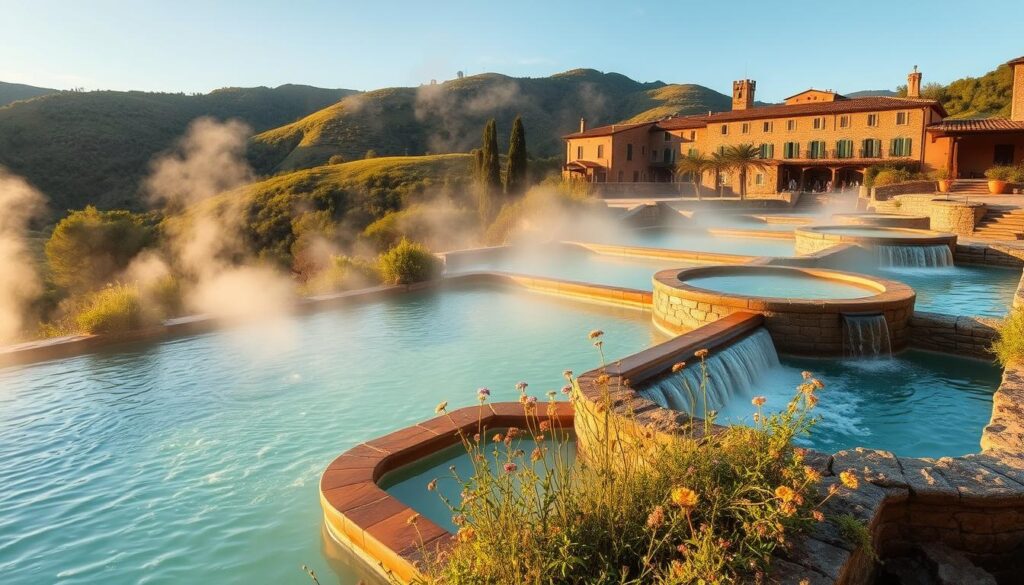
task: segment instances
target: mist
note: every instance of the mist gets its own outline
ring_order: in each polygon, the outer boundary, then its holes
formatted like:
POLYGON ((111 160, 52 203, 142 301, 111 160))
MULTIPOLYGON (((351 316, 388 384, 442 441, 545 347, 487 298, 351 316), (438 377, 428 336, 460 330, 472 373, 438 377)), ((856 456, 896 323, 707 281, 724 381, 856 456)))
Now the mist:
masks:
POLYGON ((0 168, 0 268, 0 343, 9 343, 20 338, 31 321, 33 303, 42 291, 42 285, 29 244, 29 226, 31 221, 41 215, 45 208, 45 197, 25 180, 0 168))

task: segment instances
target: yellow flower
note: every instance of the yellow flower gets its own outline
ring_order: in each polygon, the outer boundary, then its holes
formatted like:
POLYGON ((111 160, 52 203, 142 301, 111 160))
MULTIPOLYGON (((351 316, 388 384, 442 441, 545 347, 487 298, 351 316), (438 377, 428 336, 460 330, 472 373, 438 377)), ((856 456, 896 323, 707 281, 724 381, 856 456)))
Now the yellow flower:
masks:
POLYGON ((596 383, 600 384, 604 384, 608 383, 610 377, 606 374, 601 374, 595 379, 596 383))
POLYGON ((762 396, 756 396, 751 401, 753 405, 759 407, 763 406, 766 402, 766 397, 762 396))
POLYGON ((448 403, 447 401, 443 401, 437 405, 435 409, 435 414, 440 414, 445 413, 448 403))
POLYGON ((409 517, 408 516, 407 522, 406 520, 407 525, 416 525, 421 514, 415 513, 414 514, 409 517))
POLYGON ((685 368, 686 364, 686 362, 678 362, 673 365, 671 370, 673 373, 677 373, 685 368))
POLYGON ((859 481, 854 471, 852 470, 848 470, 840 472, 839 477, 843 485, 850 489, 857 489, 859 485, 859 481))
POLYGON ((787 486, 782 485, 777 487, 774 491, 775 496, 785 502, 789 502, 795 500, 797 496, 796 492, 791 488, 787 486))
POLYGON ((460 542, 467 542, 473 539, 475 535, 475 530, 471 527, 463 527, 457 532, 457 537, 460 542))
POLYGON ((820 480, 821 476, 819 471, 809 466, 804 466, 804 472, 807 479, 812 482, 816 482, 820 480))
POLYGON ((671 490, 671 501, 677 506, 684 509, 690 509, 696 506, 698 499, 698 494, 691 489, 684 487, 676 487, 671 490))

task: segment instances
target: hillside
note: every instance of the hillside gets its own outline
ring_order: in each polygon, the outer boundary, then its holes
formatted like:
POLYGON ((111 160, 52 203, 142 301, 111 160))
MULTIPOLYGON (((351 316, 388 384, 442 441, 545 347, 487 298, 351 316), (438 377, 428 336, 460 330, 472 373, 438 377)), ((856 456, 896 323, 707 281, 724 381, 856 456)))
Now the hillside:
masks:
POLYGON ((44 95, 57 93, 59 90, 14 83, 9 83, 0 81, 0 107, 4 106, 16 101, 25 100, 44 95))
POLYGON ((348 97, 299 121, 256 135, 250 143, 250 159, 259 172, 268 173, 311 167, 326 163, 331 156, 339 155, 349 160, 359 159, 371 148, 381 155, 413 155, 443 152, 465 152, 479 145, 481 126, 492 116, 498 120, 499 143, 506 145, 513 118, 519 113, 523 116, 530 151, 533 156, 554 156, 562 153, 560 136, 576 130, 583 115, 591 126, 631 119, 655 119, 675 113, 691 114, 728 109, 731 98, 699 85, 667 85, 661 82, 641 83, 616 73, 603 73, 590 69, 576 69, 544 78, 517 78, 488 73, 426 86, 381 89, 348 97))
POLYGON ((228 88, 201 95, 135 92, 61 92, 0 107, 0 164, 25 177, 50 198, 52 209, 57 212, 90 204, 103 208, 142 208, 137 189, 153 156, 170 146, 185 130, 190 121, 198 117, 238 118, 250 124, 257 132, 293 121, 356 92, 342 89, 325 89, 296 85, 286 85, 276 88, 228 88))
MULTIPOLYGON (((1009 117, 1012 94, 1012 71, 1006 64, 1000 64, 997 68, 979 77, 967 77, 956 80, 946 85, 935 83, 927 83, 922 89, 922 96, 938 100, 944 107, 951 117, 962 118, 1009 117)), ((906 96, 906 86, 900 86, 897 91, 900 96, 906 96)))
POLYGON ((875 90, 862 90, 842 94, 849 98, 856 98, 880 96, 885 97, 894 97, 898 95, 896 91, 884 89, 879 89, 875 90))

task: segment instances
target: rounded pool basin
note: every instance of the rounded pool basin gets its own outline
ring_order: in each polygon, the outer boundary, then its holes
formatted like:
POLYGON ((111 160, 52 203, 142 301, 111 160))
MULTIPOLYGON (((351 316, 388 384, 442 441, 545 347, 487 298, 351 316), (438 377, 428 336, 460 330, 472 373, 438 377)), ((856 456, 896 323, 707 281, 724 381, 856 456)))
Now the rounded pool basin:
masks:
POLYGON ((721 293, 767 298, 788 297, 804 299, 846 299, 861 298, 878 294, 877 290, 845 281, 820 278, 802 272, 777 274, 771 273, 738 274, 698 277, 685 280, 686 284, 698 288, 721 293))

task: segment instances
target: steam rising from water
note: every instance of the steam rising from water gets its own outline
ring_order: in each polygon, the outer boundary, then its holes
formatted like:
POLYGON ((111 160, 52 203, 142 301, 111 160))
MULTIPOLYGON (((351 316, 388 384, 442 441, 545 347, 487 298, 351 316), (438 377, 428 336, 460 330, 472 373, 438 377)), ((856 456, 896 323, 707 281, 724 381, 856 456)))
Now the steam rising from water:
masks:
MULTIPOLYGON (((258 263, 247 248, 242 231, 248 207, 242 197, 229 195, 214 200, 214 196, 250 182, 254 175, 243 157, 247 137, 251 132, 247 126, 237 121, 219 122, 209 118, 201 118, 192 123, 174 151, 156 160, 145 186, 153 201, 164 204, 170 216, 165 232, 171 262, 186 279, 184 306, 189 310, 226 318, 239 319, 277 315, 286 312, 292 301, 292 284, 289 278, 268 266, 258 263)), ((148 270, 158 273, 151 258, 147 258, 148 270)))
POLYGON ((22 178, 15 176, 0 168, 0 343, 13 341, 22 333, 27 323, 31 303, 43 289, 29 250, 27 241, 29 222, 43 211, 45 204, 45 197, 22 178))

